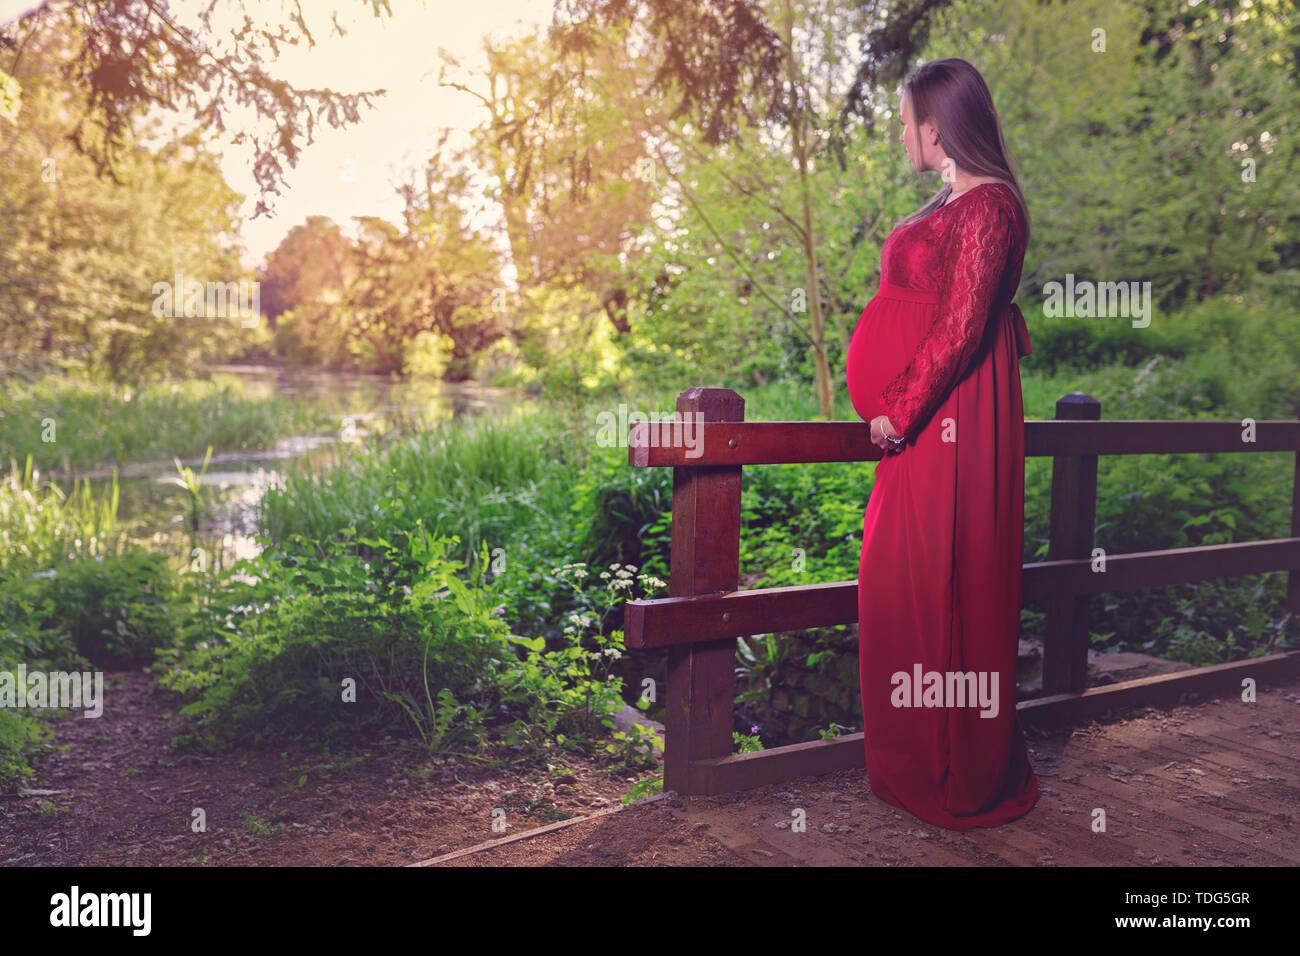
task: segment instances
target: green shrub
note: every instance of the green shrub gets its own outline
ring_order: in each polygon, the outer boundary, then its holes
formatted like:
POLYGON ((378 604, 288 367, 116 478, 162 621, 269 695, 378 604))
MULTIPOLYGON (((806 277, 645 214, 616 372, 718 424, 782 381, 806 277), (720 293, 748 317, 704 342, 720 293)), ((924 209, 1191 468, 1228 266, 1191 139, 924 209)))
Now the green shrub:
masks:
MULTIPOLYGON (((622 653, 622 632, 607 630, 607 620, 633 585, 632 570, 618 567, 582 582, 586 572, 574 564, 552 569, 540 584, 549 593, 566 592, 565 603, 577 609, 549 634, 530 638, 513 633, 505 618, 510 602, 504 581, 486 577, 492 559, 484 547, 472 571, 449 556, 459 542, 416 532, 373 538, 348 535, 318 547, 303 538, 289 539, 286 548, 236 565, 229 576, 185 575, 192 606, 173 646, 158 654, 158 683, 183 697, 182 713, 197 718, 193 731, 183 741, 217 747, 324 734, 394 731, 418 740, 429 751, 481 749, 489 735, 536 757, 549 747, 594 750, 618 698, 621 681, 610 673, 622 653)), ((642 585, 660 587, 663 583, 643 574, 642 585)))
POLYGON ((42 620, 57 624, 69 634, 78 653, 100 668, 137 667, 151 662, 157 649, 172 641, 176 626, 174 574, 165 555, 134 549, 114 558, 68 562, 56 568, 56 576, 48 581, 39 607, 42 620))
POLYGON ((42 749, 49 732, 39 719, 21 712, 0 708, 0 793, 10 791, 35 774, 30 762, 42 749))
POLYGON ((499 604, 489 587, 471 587, 455 575, 464 566, 445 555, 456 542, 419 535, 393 541, 363 538, 328 546, 320 556, 283 552, 235 565, 238 576, 214 584, 214 593, 183 623, 177 643, 159 655, 159 684, 187 698, 181 713, 197 716, 196 738, 215 746, 344 730, 400 727, 439 746, 472 739, 485 711, 495 702, 497 672, 512 659, 507 626, 496 611, 499 604), (450 706, 458 718, 453 723, 443 711, 450 706))
POLYGON ((0 614, 10 621, 13 645, 23 645, 27 659, 43 659, 61 667, 74 667, 83 659, 98 668, 137 667, 151 662, 157 649, 173 641, 177 618, 175 576, 165 556, 132 548, 119 555, 63 561, 39 575, 12 575, 0 581, 0 614))
POLYGON ((601 566, 617 563, 627 563, 649 568, 666 577, 670 543, 669 522, 672 506, 672 470, 667 468, 645 468, 629 466, 627 447, 599 448, 589 457, 587 465, 572 483, 571 499, 568 508, 573 524, 581 533, 575 542, 575 550, 582 561, 601 566))
POLYGON ((863 522, 874 474, 873 466, 864 462, 823 462, 810 464, 768 465, 747 469, 742 489, 741 573, 762 575, 759 586, 770 587, 846 580, 857 576, 861 555, 863 522))

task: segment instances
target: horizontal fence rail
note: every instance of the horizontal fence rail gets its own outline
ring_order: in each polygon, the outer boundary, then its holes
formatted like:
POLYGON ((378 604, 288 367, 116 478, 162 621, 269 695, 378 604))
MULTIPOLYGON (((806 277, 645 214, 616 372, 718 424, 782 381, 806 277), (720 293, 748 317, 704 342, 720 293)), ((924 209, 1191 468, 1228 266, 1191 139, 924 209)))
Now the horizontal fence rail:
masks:
MULTIPOLYGON (((628 602, 624 620, 627 647, 641 649, 716 639, 857 623, 857 580, 734 591, 713 595, 628 602)), ((1066 592, 1085 596, 1287 569, 1300 569, 1300 537, 1144 552, 1107 555, 1105 572, 1093 572, 1091 558, 1022 564, 1022 601, 1045 599, 1066 592)))
MULTIPOLYGON (((1300 672, 1300 651, 1085 689, 1091 595, 1280 570, 1289 570, 1286 607, 1300 616, 1300 420, 1190 421, 1101 421, 1097 399, 1074 392, 1057 402, 1057 420, 1024 422, 1026 456, 1053 457, 1048 560, 1023 564, 1022 601, 1046 601, 1042 697, 1017 703, 1022 724, 1047 724, 1093 716, 1119 706, 1174 703, 1182 694, 1238 692, 1243 676, 1278 681, 1300 672), (1170 453, 1294 452, 1291 537, 1104 556, 1104 570, 1093 569, 1097 455, 1170 453)), ((744 399, 728 389, 696 388, 678 395, 676 422, 636 422, 628 431, 630 465, 674 468, 669 598, 626 602, 624 616, 625 642, 630 649, 668 649, 664 788, 686 794, 718 793, 864 765, 863 733, 740 755, 732 754, 736 637, 857 623, 857 581, 739 590, 740 489, 743 465, 879 460, 883 452, 871 442, 866 422, 743 422, 744 399)))
MULTIPOLYGON (((629 427, 629 464, 639 467, 694 467, 880 460, 883 452, 870 441, 869 431, 864 422, 782 422, 700 422, 669 428, 651 423, 638 423, 629 427), (672 433, 677 444, 663 444, 672 433)), ((1070 455, 1293 451, 1300 447, 1300 420, 1266 420, 1255 423, 1253 441, 1243 441, 1243 426, 1236 422, 1135 420, 1094 421, 1034 420, 1025 422, 1025 453, 1027 457, 1050 457, 1070 455)))

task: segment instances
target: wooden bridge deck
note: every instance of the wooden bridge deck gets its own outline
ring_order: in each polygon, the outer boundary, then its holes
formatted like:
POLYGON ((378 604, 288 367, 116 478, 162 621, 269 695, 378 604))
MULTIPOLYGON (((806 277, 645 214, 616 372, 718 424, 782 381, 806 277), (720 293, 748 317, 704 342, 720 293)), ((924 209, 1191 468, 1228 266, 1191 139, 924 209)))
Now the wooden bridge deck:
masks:
POLYGON ((749 861, 782 865, 1174 865, 1300 865, 1300 680, 1261 695, 1254 705, 1224 698, 1165 710, 1145 707, 1111 723, 1097 722, 1049 733, 1028 731, 1030 755, 1040 782, 1040 800, 1028 815, 1003 827, 957 833, 923 823, 869 796, 865 771, 844 771, 719 797, 689 799, 689 816, 708 825, 708 832, 749 861), (809 825, 805 834, 774 827, 796 806, 805 809, 809 825), (1092 832, 1095 809, 1105 810, 1106 832, 1092 832))
MULTIPOLYGON (((846 770, 720 795, 666 800, 574 825, 515 846, 514 862, 526 865, 652 864, 683 844, 684 834, 721 843, 731 855, 717 865, 801 866, 836 865, 901 866, 1292 866, 1300 864, 1300 679, 1261 692, 1255 704, 1223 697, 1162 709, 1138 708, 1110 719, 1057 730, 1027 732, 1041 794, 1036 807, 1023 818, 999 828, 954 832, 926 824, 871 797, 864 770, 846 770), (806 832, 793 832, 789 825, 797 808, 806 813, 806 832), (1105 810, 1106 832, 1093 832, 1094 811, 1105 810)), ((503 848, 483 850, 453 865, 498 865, 503 848)))

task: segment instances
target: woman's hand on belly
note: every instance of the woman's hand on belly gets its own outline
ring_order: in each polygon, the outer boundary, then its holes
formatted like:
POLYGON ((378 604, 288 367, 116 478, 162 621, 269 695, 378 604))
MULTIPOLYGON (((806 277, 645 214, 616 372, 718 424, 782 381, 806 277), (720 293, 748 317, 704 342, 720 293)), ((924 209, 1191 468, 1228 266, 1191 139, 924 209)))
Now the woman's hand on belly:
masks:
POLYGON ((897 437, 897 433, 885 415, 878 415, 870 420, 870 429, 871 441, 887 453, 895 453, 901 450, 904 443, 890 440, 889 436, 897 437))

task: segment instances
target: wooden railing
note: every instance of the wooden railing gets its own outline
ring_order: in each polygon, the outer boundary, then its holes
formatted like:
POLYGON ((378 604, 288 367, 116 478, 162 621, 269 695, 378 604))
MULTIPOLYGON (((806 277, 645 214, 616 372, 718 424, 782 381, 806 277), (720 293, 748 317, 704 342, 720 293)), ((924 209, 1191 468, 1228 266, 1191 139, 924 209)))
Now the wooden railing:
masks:
MULTIPOLYGON (((1022 725, 1042 725, 1096 716, 1114 707, 1176 703, 1183 694, 1239 693, 1246 677, 1263 686, 1300 673, 1300 650, 1086 689, 1090 595, 1288 569, 1286 608, 1300 616, 1300 420, 1257 421, 1251 442, 1242 423, 1230 421, 1101 421, 1099 401, 1074 392, 1057 401, 1056 420, 1025 422, 1025 455, 1053 457, 1048 560, 1023 564, 1022 601, 1046 600, 1042 696, 1017 704, 1022 725), (1104 574, 1092 570, 1098 454, 1295 452, 1290 538, 1106 555, 1104 574)), ((695 431, 670 431, 661 423, 637 423, 628 432, 630 465, 674 468, 669 598, 627 602, 623 622, 628 649, 668 648, 664 789, 684 794, 719 793, 865 765, 862 733, 739 755, 733 754, 736 637, 855 623, 858 615, 856 580, 800 586, 738 590, 742 469, 745 465, 880 460, 864 422, 744 422, 744 399, 731 389, 693 388, 677 396, 677 417, 699 425, 695 431)))

